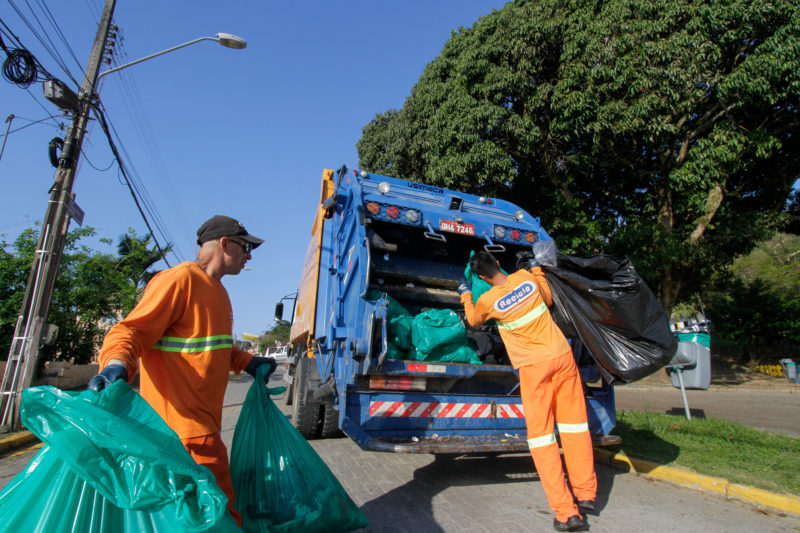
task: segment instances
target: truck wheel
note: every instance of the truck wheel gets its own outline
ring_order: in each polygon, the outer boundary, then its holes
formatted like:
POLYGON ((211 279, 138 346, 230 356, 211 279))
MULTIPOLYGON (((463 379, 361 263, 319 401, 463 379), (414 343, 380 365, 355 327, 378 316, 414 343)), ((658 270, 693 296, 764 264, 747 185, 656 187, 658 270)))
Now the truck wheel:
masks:
POLYGON ((318 437, 318 433, 320 417, 320 404, 307 404, 308 378, 308 366, 310 363, 307 357, 302 356, 297 359, 293 383, 292 414, 292 425, 307 439, 314 439, 318 437))
POLYGON ((339 413, 334 407, 332 403, 326 403, 322 405, 320 416, 322 423, 321 438, 336 438, 343 435, 338 426, 339 413))

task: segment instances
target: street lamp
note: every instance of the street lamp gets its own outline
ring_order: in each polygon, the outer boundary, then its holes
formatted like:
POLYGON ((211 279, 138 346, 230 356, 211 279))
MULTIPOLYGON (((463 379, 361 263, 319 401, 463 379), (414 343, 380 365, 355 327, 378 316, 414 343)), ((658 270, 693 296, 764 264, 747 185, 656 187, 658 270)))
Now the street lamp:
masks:
POLYGON ((234 49, 244 49, 247 45, 246 40, 240 37, 226 33, 217 33, 215 37, 201 37, 193 40, 167 49, 147 56, 139 59, 105 71, 99 74, 96 81, 106 75, 173 51, 205 40, 217 41, 220 45, 234 49))

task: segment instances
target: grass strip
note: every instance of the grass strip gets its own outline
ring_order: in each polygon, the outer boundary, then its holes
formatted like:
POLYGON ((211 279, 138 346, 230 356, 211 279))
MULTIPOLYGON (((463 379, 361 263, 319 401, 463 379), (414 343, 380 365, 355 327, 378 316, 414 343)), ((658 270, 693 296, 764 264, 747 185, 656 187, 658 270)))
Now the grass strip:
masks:
POLYGON ((668 466, 675 465, 688 468, 700 474, 724 478, 731 482, 785 494, 800 494, 800 439, 758 430, 731 422, 712 418, 688 420, 684 417, 663 414, 650 411, 617 411, 617 428, 612 432, 622 438, 622 444, 607 448, 614 452, 623 452, 630 457, 646 460, 668 466))

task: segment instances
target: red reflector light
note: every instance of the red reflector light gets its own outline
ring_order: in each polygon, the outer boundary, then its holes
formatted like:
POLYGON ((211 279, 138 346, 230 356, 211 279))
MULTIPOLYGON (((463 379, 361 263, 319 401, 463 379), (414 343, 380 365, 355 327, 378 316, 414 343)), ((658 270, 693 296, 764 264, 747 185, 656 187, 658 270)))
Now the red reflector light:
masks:
POLYGON ((387 215, 391 218, 396 218, 400 215, 400 211, 397 207, 393 206, 390 206, 387 210, 387 215))
POLYGON ((512 239, 516 241, 520 240, 521 236, 521 232, 519 231, 520 230, 512 229, 510 233, 511 240, 512 239))
POLYGON ((399 390, 411 390, 424 391, 426 387, 426 379, 422 377, 374 375, 370 377, 369 385, 370 389, 399 390))
POLYGON ((379 206, 374 202, 369 202, 366 206, 367 210, 373 215, 377 214, 380 210, 379 206))
POLYGON ((536 239, 536 237, 534 233, 530 232, 526 232, 525 236, 525 240, 529 243, 533 243, 536 239))

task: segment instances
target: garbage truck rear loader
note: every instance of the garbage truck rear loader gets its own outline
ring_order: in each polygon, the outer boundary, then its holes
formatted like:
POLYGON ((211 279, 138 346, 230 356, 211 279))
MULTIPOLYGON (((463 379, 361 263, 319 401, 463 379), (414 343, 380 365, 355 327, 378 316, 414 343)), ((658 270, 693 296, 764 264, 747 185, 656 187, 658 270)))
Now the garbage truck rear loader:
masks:
MULTIPOLYGON (((515 271, 516 253, 530 249, 536 240, 552 240, 537 219, 507 201, 467 194, 439 187, 344 169, 323 171, 321 192, 295 304, 291 330, 291 351, 286 363, 287 403, 292 406, 292 423, 308 439, 345 434, 367 450, 414 453, 510 452, 527 450, 525 423, 517 375, 506 358, 494 325, 467 331, 471 351, 479 357, 468 362, 434 360, 420 356, 420 350, 411 349, 409 358, 399 358, 394 346, 392 314, 399 307, 414 315, 430 309, 463 311, 456 291, 472 251, 489 250, 507 271, 515 271)), ((594 364, 576 341, 573 345, 585 389, 590 427, 595 444, 611 444, 619 439, 609 434, 615 425, 614 389, 601 378, 594 364)))

